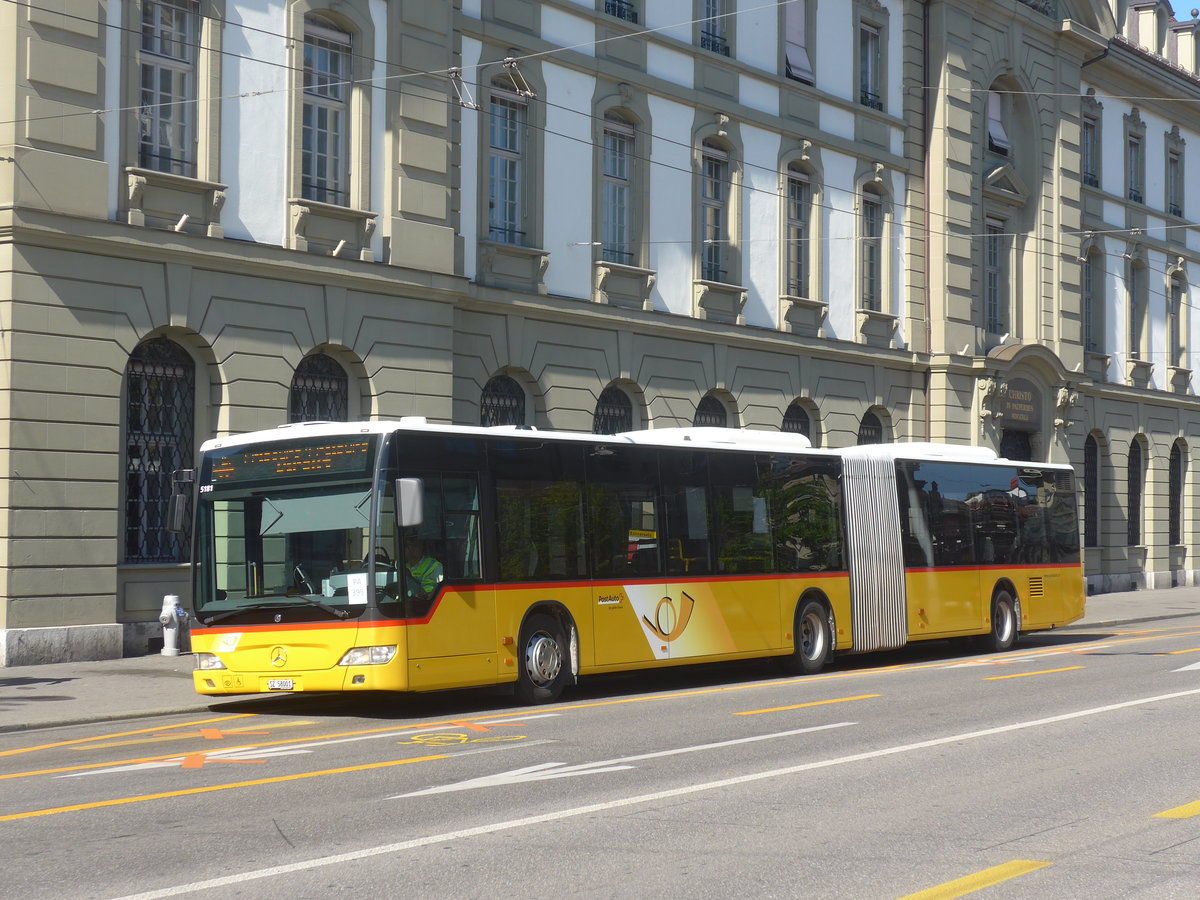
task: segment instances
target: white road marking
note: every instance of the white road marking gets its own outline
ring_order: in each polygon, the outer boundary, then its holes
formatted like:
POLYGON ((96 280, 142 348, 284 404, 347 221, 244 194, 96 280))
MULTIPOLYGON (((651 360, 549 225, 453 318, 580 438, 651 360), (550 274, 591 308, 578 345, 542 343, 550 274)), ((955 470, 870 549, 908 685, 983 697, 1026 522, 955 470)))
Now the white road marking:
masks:
POLYGON ((1200 662, 1198 662, 1173 670, 1175 672, 1181 672, 1200 669, 1200 662))
POLYGON ((571 765, 555 762, 545 763, 456 783, 431 788, 387 798, 395 799, 480 788, 624 770, 634 767, 628 764, 637 761, 715 749, 772 739, 850 726, 858 723, 842 722, 781 732, 667 750, 595 762, 571 765))
POLYGON ((620 798, 604 802, 515 819, 327 856, 130 895, 116 900, 155 900, 208 890, 401 852, 428 846, 573 818, 646 803, 825 768, 884 757, 959 742, 1067 721, 1157 702, 1200 695, 1200 688, 1102 706, 1019 723, 846 756, 656 792, 620 798))

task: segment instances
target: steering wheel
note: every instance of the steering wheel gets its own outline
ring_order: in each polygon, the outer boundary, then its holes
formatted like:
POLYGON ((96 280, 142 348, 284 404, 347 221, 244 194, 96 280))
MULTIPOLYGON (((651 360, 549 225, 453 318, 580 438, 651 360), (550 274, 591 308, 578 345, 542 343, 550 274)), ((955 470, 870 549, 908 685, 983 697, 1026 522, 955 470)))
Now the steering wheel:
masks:
POLYGON ((311 581, 298 563, 294 568, 295 583, 299 586, 304 588, 310 593, 317 593, 311 581))
POLYGON ((372 552, 364 556, 362 563, 365 568, 373 555, 376 565, 380 564, 388 568, 395 568, 394 562, 386 548, 381 545, 377 545, 372 552))

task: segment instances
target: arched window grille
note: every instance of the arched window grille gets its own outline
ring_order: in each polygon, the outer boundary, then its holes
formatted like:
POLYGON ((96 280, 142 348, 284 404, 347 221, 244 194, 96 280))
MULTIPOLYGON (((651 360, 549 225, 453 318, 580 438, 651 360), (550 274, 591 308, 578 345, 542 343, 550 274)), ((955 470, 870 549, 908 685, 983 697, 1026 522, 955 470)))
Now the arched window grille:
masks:
POLYGON ((693 425, 697 427, 727 427, 727 412, 723 404, 715 397, 707 394, 698 404, 694 416, 693 425))
POLYGON ((1142 459, 1143 455, 1141 445, 1136 438, 1130 443, 1127 472, 1127 542, 1129 546, 1138 546, 1141 542, 1141 521, 1143 465, 1142 459))
POLYGON ((857 438, 857 445, 878 444, 883 442, 883 427, 878 417, 874 413, 868 412, 862 418, 857 438))
POLYGON ((811 437, 811 426, 809 414, 798 402, 792 402, 786 411, 781 426, 782 432, 801 434, 807 437, 811 437))
POLYGON ((1169 532, 1168 539, 1171 546, 1182 544, 1182 504, 1184 484, 1184 460, 1181 446, 1177 443, 1171 447, 1169 462, 1169 491, 1168 504, 1169 532))
POLYGON ((303 359, 297 367, 292 380, 289 396, 288 422, 323 421, 348 421, 348 379, 345 371, 334 359, 324 354, 313 354, 303 359))
POLYGON ((1084 454, 1084 545, 1088 547, 1099 547, 1099 529, 1100 461, 1099 444, 1094 436, 1089 435, 1085 441, 1084 454))
POLYGON ((496 426, 500 425, 519 426, 525 424, 525 412, 526 398, 524 390, 514 379, 506 375, 497 375, 490 379, 484 387, 481 397, 481 426, 496 426))
POLYGON ((614 386, 609 386, 601 393, 595 409, 592 432, 596 434, 616 434, 633 430, 633 412, 631 400, 623 390, 614 386))
POLYGON ((142 342, 132 353, 125 371, 125 561, 132 563, 175 563, 188 561, 188 535, 168 532, 165 528, 174 470, 192 468, 195 403, 195 366, 187 352, 165 337, 142 342))

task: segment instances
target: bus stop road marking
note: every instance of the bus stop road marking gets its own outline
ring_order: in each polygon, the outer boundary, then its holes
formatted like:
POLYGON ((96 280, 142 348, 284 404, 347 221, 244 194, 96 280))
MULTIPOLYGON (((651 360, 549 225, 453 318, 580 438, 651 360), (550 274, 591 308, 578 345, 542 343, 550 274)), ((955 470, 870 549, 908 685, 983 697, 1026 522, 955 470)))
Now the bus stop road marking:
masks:
POLYGON ((825 705, 877 698, 882 695, 876 694, 870 694, 816 701, 800 704, 732 713, 734 715, 743 716, 785 711, 825 705))
POLYGON ((183 723, 173 726, 160 726, 132 731, 128 731, 110 735, 76 739, 2 751, 0 751, 0 757, 5 757, 45 750, 92 744, 97 741, 162 732, 168 728, 194 728, 198 726, 252 717, 258 714, 238 714, 234 715, 183 723))
POLYGON ((1015 860, 909 895, 899 900, 952 900, 1049 866, 1049 862, 1025 860, 1015 860))
POLYGON ((653 752, 614 759, 573 765, 555 762, 544 763, 510 771, 394 796, 386 799, 395 799, 552 779, 619 771, 635 767, 629 764, 638 761, 722 748, 767 740, 852 726, 858 723, 842 722, 694 746, 653 752))
POLYGON ((824 760, 649 793, 622 797, 593 804, 508 820, 325 856, 312 858, 128 895, 115 900, 155 900, 245 884, 257 880, 282 876, 431 846, 576 818, 764 780, 853 763, 1062 722, 1163 701, 1200 695, 1200 688, 1186 691, 1136 699, 988 729, 824 760))

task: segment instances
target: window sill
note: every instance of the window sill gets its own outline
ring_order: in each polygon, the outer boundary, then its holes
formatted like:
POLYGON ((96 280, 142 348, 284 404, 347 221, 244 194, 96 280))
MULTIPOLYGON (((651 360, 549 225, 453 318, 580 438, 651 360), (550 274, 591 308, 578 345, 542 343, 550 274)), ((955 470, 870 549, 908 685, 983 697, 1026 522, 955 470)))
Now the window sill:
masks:
POLYGON ((481 284, 508 289, 531 291, 541 294, 547 294, 544 276, 550 262, 550 254, 547 250, 483 239, 479 245, 480 261, 477 278, 481 284))
POLYGON ((1140 388, 1145 388, 1149 386, 1154 367, 1152 362, 1145 360, 1127 360, 1126 369, 1126 381, 1128 385, 1140 388))
POLYGON ((890 347, 898 328, 899 319, 896 315, 868 308, 859 308, 856 314, 858 334, 864 344, 876 347, 890 347))
POLYGON ((650 295, 657 278, 655 270, 607 261, 597 261, 594 265, 593 302, 623 308, 653 311, 653 302, 650 295))
POLYGON ((224 235, 220 220, 221 211, 225 201, 227 185, 138 167, 127 167, 126 171, 126 220, 129 225, 140 227, 159 227, 175 231, 220 238, 224 235))
POLYGON ((821 336, 829 305, 822 301, 809 299, 793 295, 781 295, 779 299, 779 321, 781 330, 794 334, 812 337, 821 336))
POLYGON ((743 310, 748 297, 748 289, 741 286, 701 279, 693 282, 693 302, 692 311, 695 318, 707 321, 729 324, 745 325, 743 310))
POLYGON ((288 198, 291 226, 289 236, 289 248, 305 252, 357 259, 368 262, 374 261, 374 255, 370 245, 378 219, 378 213, 302 198, 288 198))

